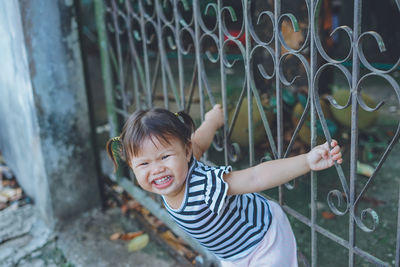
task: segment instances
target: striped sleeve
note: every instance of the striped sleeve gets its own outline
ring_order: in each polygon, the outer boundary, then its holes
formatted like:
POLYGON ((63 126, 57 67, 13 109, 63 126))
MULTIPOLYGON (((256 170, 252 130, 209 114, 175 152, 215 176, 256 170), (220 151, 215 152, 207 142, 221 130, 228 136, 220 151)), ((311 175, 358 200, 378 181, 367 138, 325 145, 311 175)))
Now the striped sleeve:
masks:
POLYGON ((205 201, 207 205, 213 213, 219 214, 224 204, 225 200, 228 190, 228 185, 223 179, 223 174, 231 172, 231 166, 223 166, 221 167, 210 168, 206 174, 206 185, 204 189, 205 191, 205 201))

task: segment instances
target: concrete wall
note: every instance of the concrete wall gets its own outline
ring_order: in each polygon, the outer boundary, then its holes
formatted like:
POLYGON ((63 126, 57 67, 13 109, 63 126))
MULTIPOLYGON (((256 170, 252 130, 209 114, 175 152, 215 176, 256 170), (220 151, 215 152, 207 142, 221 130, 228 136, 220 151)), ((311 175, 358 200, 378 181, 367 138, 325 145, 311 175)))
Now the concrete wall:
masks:
POLYGON ((42 214, 52 215, 52 210, 50 207, 50 203, 47 199, 49 196, 49 190, 42 156, 41 143, 33 96, 28 63, 26 53, 18 2, 16 1, 0 1, 0 56, 1 60, 0 69, 0 148, 7 162, 14 171, 21 186, 25 189, 26 193, 34 198, 42 214), (41 192, 41 197, 36 197, 36 192, 41 192))
POLYGON ((35 201, 44 218, 52 225, 99 204, 100 200, 99 189, 93 151, 90 140, 90 125, 84 77, 73 1, 33 0, 10 0, 0 2, 0 53, 2 60, 0 67, 0 148, 8 165, 12 168, 23 188, 35 201))

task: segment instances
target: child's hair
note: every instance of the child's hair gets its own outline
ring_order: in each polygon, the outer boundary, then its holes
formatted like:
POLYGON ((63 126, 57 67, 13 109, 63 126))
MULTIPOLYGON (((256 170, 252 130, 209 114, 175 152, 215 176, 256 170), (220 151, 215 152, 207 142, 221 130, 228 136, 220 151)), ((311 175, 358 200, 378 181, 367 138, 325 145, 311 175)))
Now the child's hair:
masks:
POLYGON ((120 136, 109 140, 106 146, 107 152, 114 164, 116 170, 118 166, 118 157, 123 158, 128 164, 130 166, 131 159, 139 153, 143 141, 147 138, 156 138, 161 142, 169 143, 169 138, 174 137, 181 141, 183 145, 187 145, 190 142, 192 133, 195 127, 193 120, 188 114, 183 111, 173 113, 165 109, 156 108, 145 110, 139 110, 130 115, 124 126, 120 136), (118 142, 116 147, 114 142, 118 142))

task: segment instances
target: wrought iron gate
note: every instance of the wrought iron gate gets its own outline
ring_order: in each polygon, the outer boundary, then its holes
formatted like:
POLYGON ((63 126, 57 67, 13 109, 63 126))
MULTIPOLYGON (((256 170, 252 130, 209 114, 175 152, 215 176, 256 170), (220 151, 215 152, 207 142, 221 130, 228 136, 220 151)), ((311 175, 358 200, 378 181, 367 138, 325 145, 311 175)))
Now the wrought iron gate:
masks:
MULTIPOLYGON (((396 124, 390 141, 384 146, 381 157, 362 186, 358 186, 357 167, 360 133, 359 113, 365 111, 375 113, 384 103, 368 106, 363 95, 363 83, 370 78, 380 79, 392 89, 395 103, 400 104, 400 87, 393 75, 400 65, 400 59, 396 59, 393 65, 384 70, 374 65, 364 51, 363 44, 372 36, 381 52, 385 51, 385 44, 380 34, 373 31, 361 31, 362 0, 353 0, 353 26, 335 26, 331 33, 333 39, 341 32, 343 40, 348 43, 347 55, 340 59, 333 58, 326 50, 326 46, 320 32, 322 0, 307 0, 303 2, 306 26, 302 28, 294 14, 282 11, 284 7, 280 0, 269 1, 271 9, 263 9, 254 1, 194 1, 176 0, 150 1, 96 0, 96 13, 101 52, 103 76, 106 93, 111 136, 117 135, 120 129, 118 115, 126 116, 135 109, 157 105, 174 110, 186 110, 199 119, 204 119, 204 112, 218 101, 224 105, 225 127, 217 136, 214 146, 216 151, 221 151, 222 163, 232 164, 246 153, 245 165, 253 165, 266 156, 275 159, 287 157, 292 152, 303 126, 310 127, 309 143, 313 146, 317 145, 319 129, 328 141, 332 139, 332 130, 321 100, 326 98, 331 106, 338 110, 349 109, 349 170, 345 172, 341 166, 335 164, 335 180, 339 182, 339 189, 330 188, 325 195, 331 213, 339 217, 348 217, 348 230, 346 238, 334 233, 319 223, 317 193, 318 184, 317 173, 313 172, 309 181, 310 203, 310 215, 306 216, 285 203, 284 191, 297 190, 295 183, 281 186, 277 198, 287 212, 310 229, 310 261, 312 266, 317 266, 318 247, 317 236, 322 236, 345 248, 348 252, 348 266, 357 264, 357 257, 372 264, 387 266, 400 264, 400 214, 397 207, 397 229, 392 259, 382 259, 374 255, 374 251, 360 248, 356 241, 356 234, 360 229, 366 233, 372 233, 379 225, 379 214, 370 207, 359 207, 360 202, 375 180, 384 162, 399 138, 400 124, 396 124), (286 98, 294 95, 288 88, 303 78, 303 107, 289 138, 285 138, 286 130, 286 98), (347 87, 346 103, 341 104, 321 87, 325 73, 338 72, 347 87), (289 45, 283 30, 289 24, 290 32, 302 30, 304 34, 299 36, 299 42, 293 46, 289 45), (248 134, 242 146, 232 142, 234 131, 239 128, 248 128, 248 134), (260 131, 265 132, 268 153, 260 154, 255 136, 260 131), (302 72, 301 77, 288 73, 287 62, 294 62, 302 72), (229 82, 243 75, 237 90, 229 82), (242 111, 246 114, 246 124, 237 125, 242 111), (241 67, 238 73, 237 64, 241 67)), ((157 203, 126 178, 117 178, 118 182, 178 232, 157 203)), ((399 0, 393 0, 393 8, 400 12, 399 0)), ((207 154, 205 160, 217 161, 213 154, 207 154)))

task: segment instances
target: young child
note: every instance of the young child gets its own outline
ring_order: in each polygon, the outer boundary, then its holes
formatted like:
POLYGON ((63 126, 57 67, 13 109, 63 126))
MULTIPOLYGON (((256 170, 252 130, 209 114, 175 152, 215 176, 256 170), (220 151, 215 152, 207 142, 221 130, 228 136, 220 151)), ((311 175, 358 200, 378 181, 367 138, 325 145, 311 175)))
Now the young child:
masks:
MULTIPOLYGON (((295 157, 265 162, 243 170, 235 171, 229 166, 215 167, 206 165, 198 161, 211 144, 216 131, 223 125, 223 113, 220 105, 215 105, 205 116, 205 120, 193 134, 194 124, 190 116, 183 112, 173 113, 164 109, 154 109, 137 111, 129 117, 118 140, 125 160, 132 169, 140 186, 145 190, 161 195, 167 210, 177 224, 219 258, 222 266, 297 266, 296 242, 288 220, 279 205, 256 193, 285 183, 312 170, 321 170, 332 166, 335 160, 339 165, 342 161, 340 148, 334 139, 331 144, 331 151, 327 143, 316 147, 309 152, 295 157)), ((107 150, 116 165, 115 156, 112 150, 112 144, 116 139, 108 141, 107 150)))

